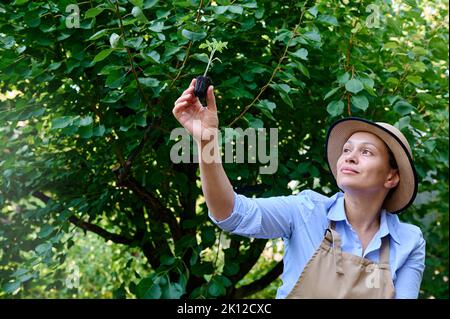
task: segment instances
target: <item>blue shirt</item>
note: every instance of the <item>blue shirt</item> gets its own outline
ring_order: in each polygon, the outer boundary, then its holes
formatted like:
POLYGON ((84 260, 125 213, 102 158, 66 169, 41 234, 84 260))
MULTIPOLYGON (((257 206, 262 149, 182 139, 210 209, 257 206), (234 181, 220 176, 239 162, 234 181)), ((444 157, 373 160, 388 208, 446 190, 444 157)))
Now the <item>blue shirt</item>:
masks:
POLYGON ((361 243, 357 234, 347 219, 344 207, 344 195, 341 191, 330 197, 325 196, 311 190, 305 190, 295 195, 264 198, 249 198, 234 192, 234 206, 231 214, 227 219, 220 221, 214 219, 210 211, 207 211, 212 221, 224 230, 237 235, 258 238, 283 238, 284 244, 284 270, 281 278, 283 283, 277 292, 277 298, 285 298, 293 288, 305 266, 322 241, 327 227, 330 220, 336 221, 335 228, 341 237, 343 251, 378 262, 382 236, 390 236, 390 267, 396 293, 395 298, 417 298, 425 265, 425 242, 421 230, 416 226, 401 222, 397 215, 390 213, 383 209, 381 214, 380 227, 363 253, 361 243))

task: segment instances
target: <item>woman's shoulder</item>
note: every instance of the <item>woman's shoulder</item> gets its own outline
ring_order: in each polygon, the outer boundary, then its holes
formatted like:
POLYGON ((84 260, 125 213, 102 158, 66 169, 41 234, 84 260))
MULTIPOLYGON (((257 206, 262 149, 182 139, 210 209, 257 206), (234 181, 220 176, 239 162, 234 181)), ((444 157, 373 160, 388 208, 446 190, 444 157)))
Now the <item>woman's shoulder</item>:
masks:
POLYGON ((424 241, 422 230, 418 226, 411 223, 401 221, 398 215, 396 214, 387 213, 389 224, 390 231, 394 233, 392 234, 397 237, 398 241, 402 242, 408 242, 417 244, 424 241))
POLYGON ((332 195, 333 196, 328 196, 318 192, 311 189, 305 189, 297 194, 297 196, 300 196, 305 198, 312 202, 325 203, 330 204, 334 203, 337 199, 344 195, 342 194, 344 193, 339 192, 332 195))
POLYGON ((343 196, 343 194, 339 192, 330 196, 328 196, 311 189, 306 189, 296 194, 298 200, 300 200, 304 207, 308 208, 312 211, 318 211, 318 210, 322 211, 326 214, 330 208, 330 207, 334 205, 339 198, 343 196))

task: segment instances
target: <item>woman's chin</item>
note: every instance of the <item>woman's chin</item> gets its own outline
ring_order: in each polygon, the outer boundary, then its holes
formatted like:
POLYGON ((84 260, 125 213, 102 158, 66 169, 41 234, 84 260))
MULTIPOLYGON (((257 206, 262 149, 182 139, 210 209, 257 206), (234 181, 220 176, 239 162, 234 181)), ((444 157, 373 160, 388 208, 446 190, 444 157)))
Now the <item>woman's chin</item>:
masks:
POLYGON ((345 192, 353 192, 361 189, 361 184, 359 183, 345 181, 341 181, 337 183, 337 184, 340 189, 345 192))

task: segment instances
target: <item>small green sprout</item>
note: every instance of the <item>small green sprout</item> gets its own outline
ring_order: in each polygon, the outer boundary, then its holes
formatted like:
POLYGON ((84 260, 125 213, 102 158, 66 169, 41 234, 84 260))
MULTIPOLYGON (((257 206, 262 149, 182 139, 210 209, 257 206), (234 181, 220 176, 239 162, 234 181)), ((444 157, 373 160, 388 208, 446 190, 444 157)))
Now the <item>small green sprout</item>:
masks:
POLYGON ((210 66, 213 61, 217 60, 220 62, 222 61, 217 57, 213 59, 214 53, 217 51, 221 53, 223 49, 227 48, 227 46, 228 42, 217 41, 214 37, 212 42, 211 42, 207 40, 205 41, 207 42, 203 43, 198 47, 201 49, 207 48, 210 53, 210 54, 207 66, 203 75, 205 77, 207 73, 210 66))

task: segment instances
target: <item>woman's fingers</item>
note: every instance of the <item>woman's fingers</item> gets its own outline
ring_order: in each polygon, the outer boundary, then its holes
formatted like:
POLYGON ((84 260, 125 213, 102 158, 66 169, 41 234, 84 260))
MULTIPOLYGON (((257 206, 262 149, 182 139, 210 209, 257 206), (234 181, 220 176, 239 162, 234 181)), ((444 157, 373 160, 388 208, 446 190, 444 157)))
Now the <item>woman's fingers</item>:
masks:
POLYGON ((178 114, 185 109, 190 105, 187 101, 183 101, 181 102, 176 104, 173 109, 172 111, 175 116, 177 117, 178 114))
POLYGON ((206 101, 207 99, 207 107, 212 111, 217 111, 216 103, 213 89, 214 89, 212 85, 211 85, 208 87, 206 101))
POLYGON ((187 101, 192 103, 195 102, 194 95, 190 93, 188 94, 186 94, 181 96, 176 100, 175 104, 177 104, 181 102, 187 101))
POLYGON ((194 91, 196 79, 195 78, 193 79, 192 80, 188 88, 184 91, 183 91, 182 95, 188 94, 193 92, 194 91))
POLYGON ((197 98, 194 94, 194 90, 196 79, 194 78, 191 82, 189 86, 175 102, 174 107, 172 111, 173 115, 178 118, 182 111, 189 107, 194 108, 198 107, 197 106, 196 102, 197 98))

